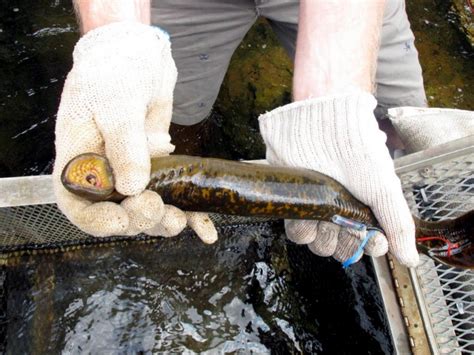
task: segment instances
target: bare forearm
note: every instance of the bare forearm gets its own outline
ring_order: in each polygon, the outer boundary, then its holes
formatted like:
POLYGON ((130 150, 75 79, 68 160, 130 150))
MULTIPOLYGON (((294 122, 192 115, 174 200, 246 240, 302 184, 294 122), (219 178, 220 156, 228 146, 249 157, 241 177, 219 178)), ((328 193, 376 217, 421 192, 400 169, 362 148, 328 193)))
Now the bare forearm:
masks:
POLYGON ((148 24, 150 23, 150 0, 74 0, 74 6, 81 30, 81 33, 85 34, 89 31, 96 28, 113 22, 124 21, 133 21, 148 24))
POLYGON ((294 101, 325 95, 344 93, 359 89, 370 92, 374 92, 374 82, 378 49, 384 9, 384 0, 301 0, 299 24, 293 84, 294 101))

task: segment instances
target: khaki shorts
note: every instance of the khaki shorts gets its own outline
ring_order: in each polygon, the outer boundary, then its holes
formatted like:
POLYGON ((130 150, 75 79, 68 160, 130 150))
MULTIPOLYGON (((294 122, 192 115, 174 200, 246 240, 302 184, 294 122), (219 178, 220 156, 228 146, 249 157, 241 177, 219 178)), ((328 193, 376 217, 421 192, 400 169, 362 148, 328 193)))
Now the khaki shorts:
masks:
MULTIPOLYGON (((178 70, 178 79, 175 91, 173 122, 182 125, 190 125, 198 123, 208 116, 216 99, 233 52, 259 16, 265 17, 292 59, 294 56, 296 42, 299 0, 152 0, 152 24, 163 28, 170 34, 173 54, 178 70)), ((376 76, 377 89, 376 94, 380 110, 396 106, 427 106, 417 50, 414 46, 414 36, 410 28, 403 0, 387 0, 376 76)))

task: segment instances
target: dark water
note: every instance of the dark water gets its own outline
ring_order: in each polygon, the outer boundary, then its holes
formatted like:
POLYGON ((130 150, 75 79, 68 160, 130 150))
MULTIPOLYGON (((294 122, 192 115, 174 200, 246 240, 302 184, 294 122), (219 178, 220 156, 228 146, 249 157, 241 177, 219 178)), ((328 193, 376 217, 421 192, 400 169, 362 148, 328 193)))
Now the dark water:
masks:
POLYGON ((6 337, 1 345, 6 353, 134 353, 155 351, 220 353, 314 353, 351 354, 359 352, 367 354, 389 354, 393 351, 383 310, 370 263, 367 259, 345 272, 337 262, 313 256, 307 249, 285 242, 281 222, 240 227, 227 227, 221 230, 219 243, 212 247, 204 245, 191 234, 150 244, 136 244, 125 247, 87 248, 76 252, 32 257, 6 269, 2 302, 6 308, 6 322, 1 323, 6 337))
POLYGON ((34 175, 49 172, 52 158, 54 153, 53 149, 55 117, 65 76, 72 65, 72 48, 78 38, 70 1, 22 1, 0 0, 0 163, 0 177, 26 175, 34 175))

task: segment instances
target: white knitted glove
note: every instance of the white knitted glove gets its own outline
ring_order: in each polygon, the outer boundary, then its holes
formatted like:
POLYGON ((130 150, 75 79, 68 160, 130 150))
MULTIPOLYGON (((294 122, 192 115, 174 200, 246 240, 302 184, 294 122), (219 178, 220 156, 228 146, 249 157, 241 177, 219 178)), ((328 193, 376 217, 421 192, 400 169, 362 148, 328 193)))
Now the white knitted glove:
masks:
MULTIPOLYGON (((187 219, 185 213, 171 206, 165 206, 158 194, 144 190, 150 178, 150 158, 167 155, 174 150, 168 133, 172 111, 172 101, 177 72, 172 56, 167 34, 160 30, 143 24, 119 22, 97 28, 89 32, 78 41, 73 54, 74 64, 66 80, 57 117, 56 130, 56 157, 53 175, 53 183, 58 206, 72 222, 84 231, 94 236, 133 235, 151 229, 150 234, 168 236, 177 234, 185 227, 187 219), (92 203, 67 192, 60 182, 60 175, 66 163, 75 156, 87 152, 105 154, 109 159, 114 172, 117 190, 124 195, 131 195, 119 205, 111 202, 92 203)), ((214 242, 218 236, 214 227, 206 215, 189 213, 192 224, 201 226, 198 233, 207 242, 214 242)))
POLYGON ((457 109, 435 108, 401 107, 388 109, 388 115, 390 119, 406 148, 407 152, 412 153, 468 136, 474 136, 474 111, 461 110, 457 109))
MULTIPOLYGON (((260 130, 267 146, 266 157, 270 164, 309 168, 328 175, 342 184, 358 199, 371 208, 387 236, 389 248, 400 262, 408 266, 416 266, 419 259, 415 243, 415 228, 409 209, 402 192, 400 182, 394 171, 393 163, 385 144, 386 136, 378 127, 373 111, 377 102, 371 94, 361 92, 348 95, 323 97, 293 103, 260 116, 260 130)), ((332 256, 341 261, 345 261, 355 253, 364 235, 351 229, 341 228, 331 223, 308 221, 286 221, 287 236, 296 243, 307 244, 314 253, 324 256, 332 256)), ((365 249, 366 253, 377 256, 387 252, 387 242, 380 232, 370 240, 365 249)))

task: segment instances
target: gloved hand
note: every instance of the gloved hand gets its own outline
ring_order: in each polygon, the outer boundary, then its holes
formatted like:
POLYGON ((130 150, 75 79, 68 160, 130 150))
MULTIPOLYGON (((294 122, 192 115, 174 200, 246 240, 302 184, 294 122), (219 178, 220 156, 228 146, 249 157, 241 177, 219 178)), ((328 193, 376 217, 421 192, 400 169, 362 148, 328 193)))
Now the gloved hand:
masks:
POLYGON ((412 153, 427 149, 431 147, 469 136, 474 135, 474 111, 470 111, 457 109, 437 108, 415 107, 397 107, 388 110, 388 115, 394 127, 405 146, 407 152, 412 153))
MULTIPOLYGON (((346 95, 324 97, 296 102, 262 115, 259 119, 261 132, 267 147, 266 158, 271 164, 308 168, 326 174, 341 183, 358 199, 370 207, 386 234, 386 239, 380 232, 376 234, 365 247, 366 253, 377 256, 387 253, 387 239, 389 249, 402 264, 412 267, 417 265, 419 258, 415 243, 415 228, 409 209, 402 192, 400 182, 394 171, 393 163, 385 144, 386 136, 378 127, 373 111, 376 105, 376 99, 368 93, 360 92, 346 95)), ((296 243, 307 244, 312 252, 322 256, 332 256, 341 261, 345 261, 354 254, 366 234, 325 222, 303 221, 286 221, 287 236, 296 243)))
POLYGON ((170 236, 178 234, 189 222, 203 240, 210 243, 216 240, 217 232, 206 214, 198 213, 185 213, 172 206, 165 206, 157 193, 144 190, 150 178, 150 158, 167 155, 174 150, 168 133, 172 111, 172 101, 177 72, 171 53, 170 44, 166 33, 156 28, 138 23, 117 22, 90 31, 79 40, 73 53, 74 65, 66 80, 57 117, 56 130, 56 158, 53 173, 53 184, 58 206, 69 219, 82 230, 94 236, 133 235, 143 232, 153 235, 170 236), (88 152, 106 154, 114 171, 117 191, 129 196, 119 204, 109 202, 91 203, 68 192, 62 185, 60 180, 61 172, 68 161, 77 155, 88 152))

